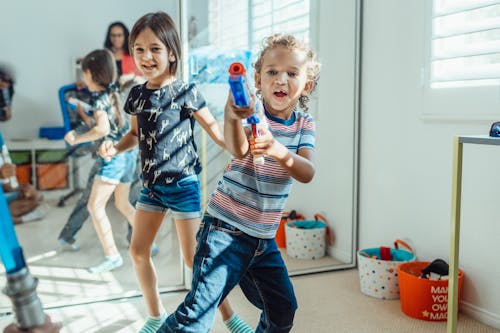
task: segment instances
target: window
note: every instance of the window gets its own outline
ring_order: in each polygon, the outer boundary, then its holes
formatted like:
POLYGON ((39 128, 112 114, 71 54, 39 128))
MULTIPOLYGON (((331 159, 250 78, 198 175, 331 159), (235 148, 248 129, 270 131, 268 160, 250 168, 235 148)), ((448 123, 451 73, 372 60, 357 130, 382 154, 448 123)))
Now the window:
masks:
POLYGON ((432 88, 498 85, 500 81, 500 0, 433 0, 431 72, 430 80, 432 88))
POLYGON ((209 9, 209 43, 217 48, 248 49, 248 37, 249 35, 248 30, 249 26, 248 21, 249 18, 248 9, 249 0, 210 0, 209 9))
POLYGON ((290 33, 306 41, 309 41, 309 22, 310 0, 210 0, 209 11, 210 22, 209 25, 209 36, 210 44, 222 48, 240 48, 252 50, 258 49, 261 41, 264 37, 274 32, 285 32, 290 33))

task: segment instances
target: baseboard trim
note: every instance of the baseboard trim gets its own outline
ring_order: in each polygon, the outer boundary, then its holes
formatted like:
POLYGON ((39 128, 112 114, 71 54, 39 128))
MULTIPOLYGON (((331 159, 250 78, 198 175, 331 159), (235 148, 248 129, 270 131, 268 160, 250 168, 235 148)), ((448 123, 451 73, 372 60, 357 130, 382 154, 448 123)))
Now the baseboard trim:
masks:
POLYGON ((350 252, 347 252, 343 251, 331 246, 328 246, 327 249, 327 254, 332 257, 344 263, 352 263, 352 257, 350 252))
POLYGON ((460 305, 460 310, 465 314, 479 321, 480 322, 493 327, 500 330, 500 315, 498 314, 492 313, 476 306, 470 303, 461 300, 460 305))

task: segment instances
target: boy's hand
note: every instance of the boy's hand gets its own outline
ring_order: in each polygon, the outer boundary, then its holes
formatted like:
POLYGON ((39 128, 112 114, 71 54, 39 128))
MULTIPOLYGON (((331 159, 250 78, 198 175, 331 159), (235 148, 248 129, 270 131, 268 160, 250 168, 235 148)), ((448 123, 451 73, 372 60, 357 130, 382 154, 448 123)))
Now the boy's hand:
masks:
POLYGON ((273 157, 277 156, 282 145, 274 139, 274 137, 267 127, 258 127, 261 135, 256 138, 253 137, 249 138, 250 149, 251 153, 255 156, 266 156, 273 157))
POLYGON ((114 145, 112 141, 108 140, 105 140, 100 146, 98 152, 101 157, 105 159, 105 161, 110 161, 112 157, 114 157, 118 152, 114 145))
POLYGON ((70 145, 72 146, 76 144, 77 144, 77 136, 75 131, 74 130, 70 130, 64 137, 65 141, 70 145))
POLYGON ((15 164, 9 163, 4 163, 0 168, 0 178, 2 178, 4 179, 12 177, 16 175, 16 168, 15 164))
POLYGON ((251 95, 250 98, 250 105, 247 107, 239 107, 234 105, 234 101, 233 96, 231 92, 229 92, 228 97, 225 108, 225 119, 232 120, 238 120, 245 119, 255 113, 255 96, 251 95))

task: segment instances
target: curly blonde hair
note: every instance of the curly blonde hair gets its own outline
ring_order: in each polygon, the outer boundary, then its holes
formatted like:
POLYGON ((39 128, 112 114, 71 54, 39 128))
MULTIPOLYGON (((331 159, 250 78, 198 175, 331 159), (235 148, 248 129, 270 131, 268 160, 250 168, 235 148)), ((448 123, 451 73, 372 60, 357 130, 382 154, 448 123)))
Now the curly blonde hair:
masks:
MULTIPOLYGON (((278 33, 267 37, 261 42, 261 49, 253 66, 257 73, 261 71, 262 67, 263 58, 266 52, 279 46, 284 47, 289 50, 299 50, 305 52, 308 60, 307 69, 307 78, 313 85, 311 92, 316 88, 320 77, 320 69, 321 65, 317 58, 316 54, 311 49, 308 44, 296 38, 294 35, 278 33)), ((301 96, 299 99, 299 105, 306 113, 308 110, 309 96, 301 96)))

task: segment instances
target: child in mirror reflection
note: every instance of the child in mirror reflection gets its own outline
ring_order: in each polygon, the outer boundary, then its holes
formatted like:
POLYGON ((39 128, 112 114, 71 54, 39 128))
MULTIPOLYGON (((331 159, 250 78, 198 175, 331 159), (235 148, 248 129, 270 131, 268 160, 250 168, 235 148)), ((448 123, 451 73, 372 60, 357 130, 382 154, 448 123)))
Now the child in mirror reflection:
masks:
MULTIPOLYGON (((104 260, 95 266, 88 268, 91 273, 100 273, 112 270, 123 265, 123 260, 115 243, 109 219, 106 213, 106 205, 111 195, 114 194, 115 205, 120 213, 132 224, 135 211, 128 199, 131 185, 135 171, 137 155, 137 149, 107 160, 100 159, 99 169, 93 182, 89 200, 87 206, 105 256, 104 260)), ((65 139, 68 144, 73 145, 104 139, 117 143, 129 129, 130 125, 128 117, 123 113, 121 99, 116 83, 117 71, 115 61, 110 51, 102 49, 94 51, 85 56, 82 61, 83 79, 87 87, 93 94, 92 111, 95 124, 89 131, 79 134, 72 130, 65 135, 65 139)))

